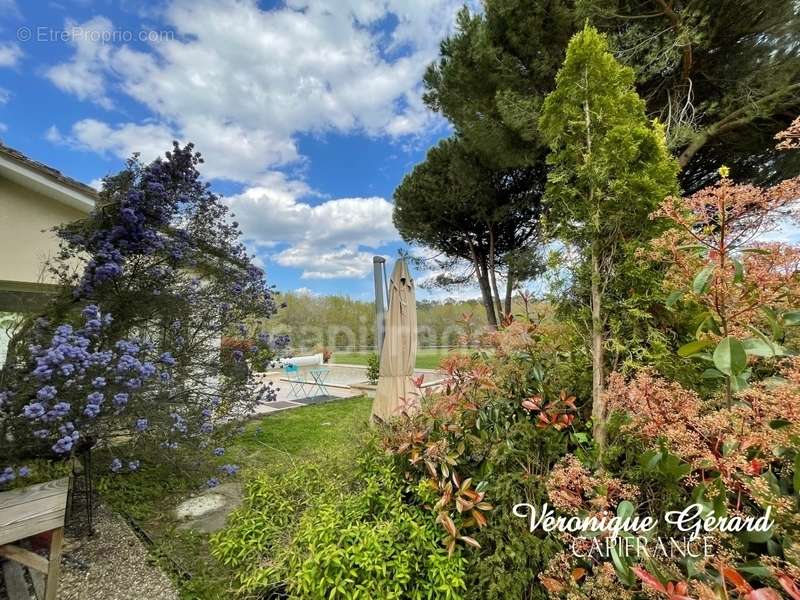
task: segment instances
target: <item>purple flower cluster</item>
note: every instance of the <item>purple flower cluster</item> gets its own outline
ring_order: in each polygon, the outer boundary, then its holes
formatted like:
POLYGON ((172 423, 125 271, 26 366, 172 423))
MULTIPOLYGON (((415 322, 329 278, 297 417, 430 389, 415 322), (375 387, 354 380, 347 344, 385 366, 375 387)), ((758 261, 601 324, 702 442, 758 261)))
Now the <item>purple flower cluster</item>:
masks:
POLYGON ((24 478, 28 477, 30 473, 28 466, 22 466, 15 470, 14 467, 9 466, 0 471, 0 487, 7 485, 16 479, 17 476, 24 478))
POLYGON ((123 471, 127 465, 128 472, 133 472, 138 470, 140 466, 140 460, 131 460, 127 462, 126 466, 121 459, 114 457, 109 466, 110 471, 114 473, 119 473, 123 471))
POLYGON ((16 475, 12 467, 6 467, 0 474, 0 485, 5 485, 9 483, 15 479, 16 475))
POLYGON ((80 432, 76 430, 72 422, 68 422, 58 428, 61 436, 52 447, 52 450, 57 454, 68 454, 72 449, 74 445, 80 437, 80 432))
POLYGON ((100 414, 102 405, 105 400, 105 398, 103 394, 99 392, 93 392, 87 396, 87 402, 83 414, 91 419, 95 418, 100 414))
POLYGON ((72 246, 89 252, 91 256, 84 272, 78 294, 85 297, 93 293, 97 287, 109 281, 117 279, 123 275, 127 257, 135 254, 150 255, 162 249, 167 245, 167 238, 159 233, 169 222, 178 204, 167 192, 167 185, 172 177, 165 162, 156 161, 144 169, 140 184, 130 189, 116 206, 118 213, 114 226, 95 229, 88 237, 64 232, 63 236, 72 246))
POLYGON ((188 429, 188 425, 184 417, 177 413, 174 412, 169 415, 174 420, 170 431, 182 433, 187 433, 188 429))
POLYGON ((240 469, 239 465, 231 464, 225 464, 220 467, 220 470, 224 472, 229 476, 233 476, 237 474, 240 469))
POLYGON ((257 335, 256 339, 259 347, 274 350, 282 350, 289 346, 290 342, 289 336, 285 335, 272 336, 270 333, 262 332, 257 335))
MULTIPOLYGON (((57 326, 46 344, 33 344, 28 347, 34 361, 33 380, 41 382, 32 399, 21 407, 21 416, 33 423, 40 423, 45 426, 32 431, 34 438, 56 440, 51 449, 58 454, 69 454, 80 435, 80 430, 103 415, 107 398, 111 398, 113 407, 117 414, 124 410, 131 400, 131 390, 140 389, 145 381, 161 378, 155 363, 144 359, 144 353, 154 351, 151 343, 134 340, 118 340, 110 351, 101 347, 102 329, 112 322, 110 315, 102 314, 97 305, 91 304, 82 309, 83 327, 76 329, 67 323, 57 326)), ((147 418, 136 421, 136 431, 144 431, 148 426, 147 418)), ((38 326, 44 330, 49 324, 41 321, 38 326)), ((4 392, 3 401, 10 397, 9 392, 4 392)))

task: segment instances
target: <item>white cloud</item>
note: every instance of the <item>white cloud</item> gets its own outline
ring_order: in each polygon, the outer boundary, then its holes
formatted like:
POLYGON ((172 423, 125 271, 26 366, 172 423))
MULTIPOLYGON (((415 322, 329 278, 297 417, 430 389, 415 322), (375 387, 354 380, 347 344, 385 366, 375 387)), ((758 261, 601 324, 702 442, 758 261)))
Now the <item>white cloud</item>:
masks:
POLYGON ((112 22, 105 17, 99 16, 81 24, 69 19, 65 23, 65 31, 70 34, 69 42, 74 48, 74 55, 70 61, 53 66, 45 71, 45 76, 61 90, 74 95, 81 100, 89 100, 107 109, 113 108, 113 104, 106 92, 105 75, 111 64, 113 46, 103 41, 112 30, 112 22))
MULTIPOLYGON (((61 90, 110 108, 111 91, 122 91, 150 109, 161 126, 179 138, 194 141, 207 160, 211 176, 249 183, 264 174, 300 159, 294 138, 300 133, 351 132, 400 137, 428 131, 436 119, 421 102, 420 80, 426 66, 437 54, 439 40, 452 26, 459 0, 292 0, 273 10, 261 10, 255 0, 175 0, 165 8, 163 19, 178 35, 153 43, 146 51, 108 43, 92 43, 83 38, 71 40, 75 50, 72 60, 49 68, 47 75, 61 90), (397 23, 388 33, 384 24, 397 23)), ((103 31, 113 27, 108 18, 96 17, 80 27, 103 31)), ((119 123, 113 129, 137 130, 138 123, 119 123)))
POLYGON ((230 199, 231 207, 241 225, 245 238, 262 249, 272 250, 284 243, 289 247, 273 253, 272 258, 278 265, 302 269, 302 278, 316 279, 363 277, 370 273, 375 249, 401 238, 392 223, 392 204, 380 197, 331 199, 315 205, 296 200, 304 192, 295 181, 275 181, 273 186, 252 188, 230 199))
POLYGON ((9 101, 11 95, 9 91, 5 89, 0 87, 0 105, 5 104, 9 101))
POLYGON ((59 144, 66 143, 66 140, 60 131, 55 125, 51 125, 46 131, 44 136, 46 140, 52 142, 50 143, 59 144))
MULTIPOLYGON (((450 299, 459 300, 472 300, 481 298, 480 288, 473 274, 466 283, 443 288, 436 285, 436 279, 440 276, 447 276, 453 278, 461 278, 472 274, 474 270, 470 262, 462 259, 446 266, 440 262, 446 259, 442 252, 423 246, 411 246, 409 252, 411 257, 423 262, 413 264, 418 299, 425 299, 437 301, 442 301, 450 299)), ((501 275, 498 279, 498 286, 505 293, 505 280, 501 275)))
POLYGON ((11 43, 0 43, 0 67, 12 67, 16 66, 18 62, 23 55, 22 51, 17 44, 11 43))
POLYGON ((123 159, 130 157, 134 153, 140 153, 143 160, 150 161, 169 149, 174 138, 171 131, 166 127, 157 123, 133 124, 129 123, 115 127, 94 119, 86 119, 76 122, 68 134, 63 134, 53 125, 45 133, 45 138, 54 143, 62 143, 81 149, 94 151, 100 154, 113 156, 123 159))
POLYGON ((249 189, 231 199, 232 208, 239 218, 246 236, 263 245, 272 245, 281 242, 336 245, 357 243, 369 247, 377 247, 398 239, 399 235, 392 223, 392 204, 382 198, 349 198, 329 200, 315 206, 296 200, 291 189, 275 190, 260 187, 249 189))
POLYGON ((8 128, 7 125, 1 122, 0 123, 0 133, 5 132, 9 129, 8 128))
POLYGON ((283 266, 302 269, 301 279, 323 279, 362 278, 372 272, 372 259, 375 254, 371 252, 362 251, 349 247, 342 247, 329 250, 321 249, 314 245, 302 243, 291 247, 281 252, 274 257, 275 262, 283 266))
POLYGON ((265 159, 272 164, 282 164, 295 157, 294 148, 280 148, 270 140, 259 137, 258 132, 249 132, 233 126, 220 128, 214 121, 194 123, 190 130, 180 135, 169 127, 159 122, 110 124, 94 119, 84 119, 74 124, 68 134, 63 134, 52 126, 45 135, 49 141, 65 143, 81 149, 125 159, 135 152, 139 152, 143 161, 151 161, 171 148, 173 139, 184 142, 194 141, 197 148, 201 150, 205 160, 203 175, 212 179, 232 179, 236 181, 265 182, 275 181, 272 173, 263 169, 265 159))

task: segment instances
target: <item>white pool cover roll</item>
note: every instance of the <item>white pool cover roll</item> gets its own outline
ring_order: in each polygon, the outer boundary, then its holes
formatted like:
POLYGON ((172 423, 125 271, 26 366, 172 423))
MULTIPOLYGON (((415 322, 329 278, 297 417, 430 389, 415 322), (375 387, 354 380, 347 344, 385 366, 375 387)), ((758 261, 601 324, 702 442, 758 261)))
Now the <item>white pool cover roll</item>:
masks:
POLYGON ((300 367, 307 366, 315 366, 323 364, 323 355, 320 353, 308 356, 299 356, 285 359, 283 363, 300 367))

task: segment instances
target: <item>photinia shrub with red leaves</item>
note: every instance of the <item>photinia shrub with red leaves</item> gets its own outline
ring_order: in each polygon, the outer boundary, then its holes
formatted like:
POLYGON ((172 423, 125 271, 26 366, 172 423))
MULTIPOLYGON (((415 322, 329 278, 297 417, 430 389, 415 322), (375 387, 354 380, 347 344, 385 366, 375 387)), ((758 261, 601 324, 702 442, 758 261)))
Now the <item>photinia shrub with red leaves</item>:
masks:
MULTIPOLYGON (((474 434, 481 409, 489 404, 496 389, 490 367, 463 355, 455 355, 443 361, 442 367, 446 374, 444 389, 440 392, 421 394, 420 410, 406 413, 384 425, 380 433, 384 449, 397 458, 396 463, 409 487, 423 504, 432 511, 446 534, 445 543, 451 555, 459 542, 478 548, 478 542, 464 532, 486 526, 488 513, 494 507, 484 499, 485 482, 475 482, 471 476, 474 464, 471 460, 479 444, 474 434)), ((422 378, 417 378, 414 383, 421 387, 422 378)))
POLYGON ((796 309, 800 304, 800 249, 789 244, 764 242, 762 237, 788 219, 795 218, 800 197, 800 176, 767 188, 735 183, 728 177, 727 169, 722 168, 720 181, 685 198, 669 197, 651 217, 668 220, 673 226, 653 243, 648 254, 669 264, 664 286, 673 291, 667 304, 674 307, 680 299, 702 306, 704 310, 692 341, 681 347, 679 354, 686 357, 698 357, 710 362, 706 377, 725 380, 725 399, 730 402, 732 392, 746 388, 751 375, 747 358, 760 357, 772 358, 786 355, 783 345, 786 327, 800 323, 800 313, 796 309))

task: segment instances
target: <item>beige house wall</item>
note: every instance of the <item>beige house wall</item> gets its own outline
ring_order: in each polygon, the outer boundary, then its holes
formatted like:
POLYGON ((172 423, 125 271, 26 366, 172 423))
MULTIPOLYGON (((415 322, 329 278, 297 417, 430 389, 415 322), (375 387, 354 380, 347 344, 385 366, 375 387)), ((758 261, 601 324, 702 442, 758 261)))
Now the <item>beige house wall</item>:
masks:
POLYGON ((27 283, 53 283, 52 279, 43 276, 43 267, 46 260, 58 252, 58 241, 51 229, 58 225, 87 217, 86 213, 54 200, 0 176, 0 281, 27 283))
POLYGON ((52 230, 57 225, 85 218, 89 210, 81 210, 44 195, 40 191, 23 186, 0 173, 0 366, 4 363, 12 327, 22 313, 30 310, 46 296, 45 292, 56 281, 44 270, 45 262, 58 253, 58 238, 52 230))

